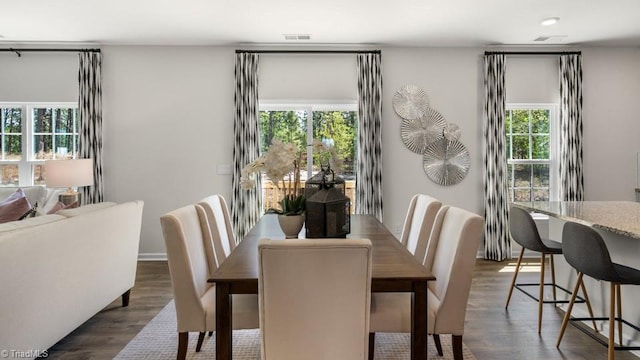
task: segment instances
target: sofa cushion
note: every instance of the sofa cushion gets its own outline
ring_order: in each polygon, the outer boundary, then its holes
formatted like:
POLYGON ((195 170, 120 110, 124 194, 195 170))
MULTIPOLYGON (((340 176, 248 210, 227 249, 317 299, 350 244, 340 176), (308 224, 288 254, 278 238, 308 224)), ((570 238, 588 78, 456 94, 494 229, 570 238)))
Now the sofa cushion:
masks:
POLYGON ((78 203, 77 201, 67 205, 59 201, 51 208, 51 209, 46 212, 46 214, 54 214, 61 210, 67 209, 76 208, 78 207, 78 203))
POLYGON ((66 217, 59 215, 46 215, 27 219, 20 221, 14 221, 0 224, 0 233, 6 232, 29 227, 34 226, 45 224, 64 219, 66 219, 66 217))
POLYGON ((76 208, 60 210, 56 212, 57 215, 61 215, 67 217, 73 217, 87 213, 93 212, 98 210, 108 208, 117 204, 113 202, 102 202, 98 203, 81 206, 76 208))

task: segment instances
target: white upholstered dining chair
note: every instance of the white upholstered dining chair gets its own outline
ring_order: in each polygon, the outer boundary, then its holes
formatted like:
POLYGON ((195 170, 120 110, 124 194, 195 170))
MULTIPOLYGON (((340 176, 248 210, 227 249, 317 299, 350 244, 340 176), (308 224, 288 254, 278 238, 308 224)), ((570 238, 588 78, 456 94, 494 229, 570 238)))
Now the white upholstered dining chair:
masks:
POLYGON ((411 200, 405 219, 401 239, 402 244, 423 264, 427 249, 427 245, 430 234, 436 215, 442 204, 439 200, 424 194, 415 194, 411 200))
POLYGON ((234 237, 228 209, 226 201, 222 195, 215 194, 205 198, 198 202, 198 212, 202 223, 208 225, 208 231, 203 229, 207 243, 207 250, 208 254, 216 264, 218 266, 225 260, 236 247, 236 243, 234 237))
MULTIPOLYGON (((428 304, 427 330, 433 336, 439 355, 443 355, 439 334, 452 334, 454 360, 462 360, 462 340, 467 304, 477 252, 482 234, 483 218, 468 211, 456 207, 442 206, 437 215, 431 233, 427 252, 434 255, 427 266, 437 280, 429 283, 427 296, 428 304)), ((391 293, 384 297, 376 297, 376 304, 371 316, 370 328, 371 332, 411 332, 411 296, 407 294, 391 293)), ((373 335, 370 341, 374 341, 373 335)))
MULTIPOLYGON (((173 288, 177 319, 177 328, 179 335, 177 359, 186 359, 188 339, 188 332, 199 332, 199 336, 196 351, 200 351, 204 338, 205 332, 215 330, 215 286, 207 282, 210 270, 208 265, 202 228, 195 205, 189 205, 170 212, 164 215, 160 219, 167 252, 170 274, 173 288)), ((249 329, 258 328, 258 309, 255 295, 234 295, 232 311, 233 329, 249 329)))
POLYGON ((312 360, 325 360, 342 359, 346 360, 367 359, 372 265, 371 242, 367 239, 312 239, 274 240, 262 239, 259 244, 259 297, 262 359, 277 360, 299 359, 312 360))

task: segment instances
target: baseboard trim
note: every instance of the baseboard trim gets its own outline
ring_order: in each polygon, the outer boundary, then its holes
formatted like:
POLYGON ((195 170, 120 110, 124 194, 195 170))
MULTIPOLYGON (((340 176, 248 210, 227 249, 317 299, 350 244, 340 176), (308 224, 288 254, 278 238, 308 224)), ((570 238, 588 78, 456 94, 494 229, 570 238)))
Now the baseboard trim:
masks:
POLYGON ((165 253, 139 253, 138 257, 138 261, 167 261, 167 254, 165 253))

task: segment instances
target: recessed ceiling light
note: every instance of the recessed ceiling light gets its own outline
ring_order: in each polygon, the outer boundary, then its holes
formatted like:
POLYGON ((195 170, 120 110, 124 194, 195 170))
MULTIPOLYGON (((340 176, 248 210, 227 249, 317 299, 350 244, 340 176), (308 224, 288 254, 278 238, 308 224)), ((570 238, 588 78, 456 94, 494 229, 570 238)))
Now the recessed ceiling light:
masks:
POLYGON ((540 24, 543 26, 548 26, 556 24, 559 20, 559 18, 557 17, 551 17, 549 18, 545 18, 547 19, 542 20, 540 24))
POLYGON ((285 39, 291 41, 291 40, 295 41, 302 40, 310 40, 311 36, 310 34, 283 34, 285 39))

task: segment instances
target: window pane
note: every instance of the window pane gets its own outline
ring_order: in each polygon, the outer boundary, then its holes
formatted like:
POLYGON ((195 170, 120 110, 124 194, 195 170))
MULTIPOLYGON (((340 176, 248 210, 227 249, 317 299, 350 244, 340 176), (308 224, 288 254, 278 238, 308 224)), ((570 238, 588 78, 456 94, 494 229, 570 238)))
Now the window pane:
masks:
POLYGON ((525 135, 513 135, 512 138, 512 159, 529 159, 529 136, 525 135))
POLYGON ((542 109, 531 110, 532 118, 532 133, 544 133, 549 134, 549 125, 550 111, 542 109))
POLYGON ((512 136, 511 135, 507 135, 506 138, 506 155, 507 159, 512 159, 511 148, 511 140, 512 136))
MULTIPOLYGON (((357 125, 357 113, 354 111, 313 111, 313 132, 314 138, 333 146, 336 151, 338 158, 342 160, 342 166, 339 173, 346 180, 355 180, 356 169, 355 168, 356 155, 357 125)), ((314 171, 318 170, 320 159, 314 155, 314 171)))
POLYGON ((1 115, 4 120, 4 127, 3 129, 5 133, 22 133, 22 108, 1 108, 1 115))
POLYGON ((514 166, 515 187, 520 188, 527 187, 531 187, 531 176, 532 166, 529 164, 518 164, 514 166))
POLYGON ((34 135, 34 158, 38 160, 47 159, 52 159, 53 157, 52 143, 53 135, 34 135))
POLYGON ((534 189, 533 192, 533 201, 549 201, 549 190, 547 189, 534 189))
POLYGON ((2 164, 0 167, 1 173, 0 186, 19 186, 19 169, 17 164, 15 165, 2 164))
MULTIPOLYGON (((45 168, 44 164, 37 164, 33 165, 33 170, 32 172, 34 177, 33 182, 34 185, 45 185, 45 168)), ((39 204, 40 207, 43 204, 39 204)))
POLYGON ((22 135, 4 135, 3 139, 4 145, 4 160, 22 160, 22 135))
POLYGON ((55 109, 55 133, 74 133, 74 116, 73 116, 75 109, 55 109))
POLYGON ((298 148, 304 151, 307 143, 306 139, 307 119, 308 115, 306 111, 260 111, 261 150, 261 154, 265 152, 271 143, 273 139, 278 139, 284 142, 297 144, 298 148))
POLYGON ((531 190, 529 189, 515 189, 514 201, 518 202, 527 201, 531 201, 531 190))
POLYGON ((532 159, 549 159, 549 149, 550 141, 548 135, 532 135, 532 159))
POLYGON ((534 164, 533 167, 533 187, 549 187, 549 168, 550 168, 548 164, 534 164))
POLYGON ((506 110, 505 115, 505 131, 508 135, 511 131, 510 125, 511 123, 511 114, 512 110, 506 110))
POLYGON ((74 157, 73 141, 74 135, 55 135, 55 159, 70 159, 74 157))
POLYGON ((529 110, 512 110, 512 117, 513 127, 512 132, 514 133, 529 134, 529 110))
POLYGON ((34 125, 33 130, 36 133, 48 133, 52 132, 52 108, 37 108, 33 110, 33 121, 34 125))
POLYGON ((514 185, 513 180, 514 180, 512 175, 513 171, 513 165, 511 164, 507 164, 507 181, 508 187, 513 187, 514 185))

